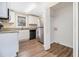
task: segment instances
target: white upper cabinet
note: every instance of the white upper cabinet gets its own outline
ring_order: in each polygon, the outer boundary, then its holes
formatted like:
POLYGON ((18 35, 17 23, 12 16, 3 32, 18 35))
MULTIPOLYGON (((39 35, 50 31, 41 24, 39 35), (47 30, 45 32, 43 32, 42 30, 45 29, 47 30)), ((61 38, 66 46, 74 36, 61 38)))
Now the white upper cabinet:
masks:
POLYGON ((15 12, 10 10, 9 11, 9 23, 14 23, 15 21, 15 12))
POLYGON ((28 16, 28 17, 29 22, 28 20, 29 24, 34 24, 33 16, 28 16))
POLYGON ((34 17, 34 24, 38 24, 39 18, 40 17, 34 17))
POLYGON ((5 2, 0 2, 0 18, 8 18, 8 12, 7 3, 5 2))
POLYGON ((30 24, 38 24, 39 17, 34 16, 30 16, 28 17, 29 23, 30 24))

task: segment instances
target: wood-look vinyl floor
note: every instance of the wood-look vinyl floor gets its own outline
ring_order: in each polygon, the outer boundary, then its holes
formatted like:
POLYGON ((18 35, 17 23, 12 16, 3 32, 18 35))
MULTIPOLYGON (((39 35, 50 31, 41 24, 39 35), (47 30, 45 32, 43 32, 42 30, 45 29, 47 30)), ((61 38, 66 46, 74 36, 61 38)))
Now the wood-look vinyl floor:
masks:
POLYGON ((72 57, 73 55, 73 49, 57 43, 54 43, 52 44, 50 49, 46 51, 44 49, 43 44, 42 44, 35 39, 32 40, 25 41, 18 43, 20 44, 19 48, 20 50, 18 54, 18 57, 72 57))

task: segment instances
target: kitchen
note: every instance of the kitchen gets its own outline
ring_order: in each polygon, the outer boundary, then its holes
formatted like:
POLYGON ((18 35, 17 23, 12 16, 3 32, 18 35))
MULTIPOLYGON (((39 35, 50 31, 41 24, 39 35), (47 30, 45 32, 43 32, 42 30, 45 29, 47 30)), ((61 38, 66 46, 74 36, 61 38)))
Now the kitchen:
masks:
POLYGON ((0 29, 1 27, 0 31, 0 35, 1 33, 0 38, 1 36, 0 41, 1 39, 0 44, 0 48, 3 48, 1 49, 0 50, 0 54, 1 52, 0 57, 8 56, 12 57, 10 56, 18 56, 15 54, 19 52, 19 41, 23 41, 35 39, 37 38, 38 41, 43 43, 43 31, 43 27, 42 23, 40 19, 42 18, 36 15, 28 14, 27 14, 19 12, 17 11, 20 9, 14 9, 13 5, 17 4, 18 3, 10 4, 12 3, 8 3, 4 2, 6 3, 2 2, 4 3, 0 3, 0 9, 2 9, 0 12, 0 22, 1 26, 0 29), (38 39, 42 39, 42 40, 40 40, 38 39), (5 48, 6 50, 4 50, 5 48), (7 46, 7 49, 6 48, 7 46))
POLYGON ((2 2, 0 4, 0 57, 8 57, 6 56, 13 57, 62 57, 60 56, 70 57, 74 56, 74 55, 75 52, 72 52, 76 50, 74 49, 73 51, 73 44, 74 46, 73 39, 74 41, 73 36, 73 4, 75 3, 65 2, 47 2, 49 3, 43 2, 4 2, 6 3, 2 2))

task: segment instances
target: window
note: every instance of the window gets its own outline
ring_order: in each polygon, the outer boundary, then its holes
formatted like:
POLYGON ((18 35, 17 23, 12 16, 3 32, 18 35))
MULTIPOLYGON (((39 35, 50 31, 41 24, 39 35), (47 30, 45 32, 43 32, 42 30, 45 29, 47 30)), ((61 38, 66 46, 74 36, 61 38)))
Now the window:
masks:
POLYGON ((26 17, 20 16, 18 16, 18 26, 26 26, 26 17))

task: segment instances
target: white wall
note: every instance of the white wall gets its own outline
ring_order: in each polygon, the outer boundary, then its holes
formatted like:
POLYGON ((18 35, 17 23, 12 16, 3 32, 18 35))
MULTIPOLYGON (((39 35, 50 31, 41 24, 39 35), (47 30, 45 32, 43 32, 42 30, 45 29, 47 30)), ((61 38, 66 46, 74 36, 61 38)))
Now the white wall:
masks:
POLYGON ((79 1, 78 3, 78 57, 79 55, 79 1))
POLYGON ((69 47, 73 47, 73 3, 69 3, 65 2, 67 3, 60 3, 52 8, 51 7, 52 12, 51 16, 53 21, 52 22, 52 37, 54 37, 54 39, 52 39, 52 41, 65 45, 69 47), (57 30, 55 30, 56 27, 57 30), (52 14, 53 14, 53 15, 52 16, 52 14), (53 25, 53 23, 54 23, 54 24, 53 25), (53 28, 53 26, 54 26, 54 27, 53 28), (53 31, 53 29, 54 29, 54 30, 53 31))
POLYGON ((56 3, 54 4, 50 6, 45 5, 47 6, 45 7, 44 7, 42 15, 42 21, 44 24, 44 49, 46 50, 50 49, 51 43, 51 36, 52 38, 51 34, 52 36, 51 29, 52 31, 51 26, 52 22, 51 24, 50 13, 50 7, 55 5, 56 4, 58 3, 56 3))
POLYGON ((44 25, 44 49, 46 50, 50 49, 50 43, 51 37, 50 32, 51 34, 50 28, 51 30, 50 25, 50 12, 49 14, 50 10, 46 8, 43 13, 44 25))
POLYGON ((74 57, 78 57, 78 2, 74 2, 73 5, 73 55, 74 57))

